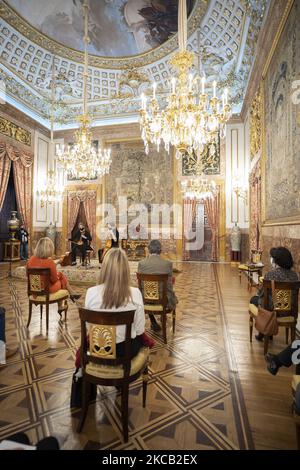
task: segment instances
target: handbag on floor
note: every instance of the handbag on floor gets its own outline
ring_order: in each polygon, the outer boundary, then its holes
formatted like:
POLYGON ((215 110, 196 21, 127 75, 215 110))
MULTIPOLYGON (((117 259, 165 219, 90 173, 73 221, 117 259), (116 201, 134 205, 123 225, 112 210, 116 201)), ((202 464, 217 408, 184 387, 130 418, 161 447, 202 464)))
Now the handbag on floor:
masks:
MULTIPOLYGON (((259 306, 258 309, 258 314, 256 318, 255 325, 255 327, 259 333, 261 333, 267 336, 273 336, 278 334, 278 325, 277 321, 276 312, 272 310, 273 311, 270 311, 259 306)), ((272 297, 274 294, 275 289, 274 286, 274 281, 271 282, 272 288, 272 297)))
MULTIPOLYGON (((81 374, 80 376, 80 369, 76 369, 72 377, 71 395, 70 400, 70 408, 81 408, 82 404, 82 386, 83 378, 81 374)), ((90 394, 89 401, 92 401, 96 399, 97 393, 97 386, 94 384, 90 384, 90 394)))

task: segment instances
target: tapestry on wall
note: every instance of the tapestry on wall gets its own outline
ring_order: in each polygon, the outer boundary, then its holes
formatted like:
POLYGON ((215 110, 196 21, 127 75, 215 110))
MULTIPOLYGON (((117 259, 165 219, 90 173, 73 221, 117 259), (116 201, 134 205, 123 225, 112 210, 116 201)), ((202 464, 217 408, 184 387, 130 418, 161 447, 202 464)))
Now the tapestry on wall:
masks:
POLYGON ((295 0, 284 30, 279 41, 265 78, 264 91, 266 140, 264 178, 265 189, 264 196, 265 222, 291 222, 300 219, 300 199, 299 195, 300 175, 299 155, 300 151, 300 132, 298 119, 299 106, 292 98, 294 81, 300 78, 300 30, 298 26, 300 14, 300 0, 295 0))
POLYGON ((153 204, 173 204, 173 171, 172 156, 163 150, 157 151, 151 146, 148 155, 146 155, 142 144, 133 142, 116 143, 112 145, 112 163, 110 172, 107 177, 106 192, 106 202, 112 204, 116 209, 117 217, 123 209, 119 207, 119 197, 126 198, 128 211, 128 223, 137 216, 134 212, 130 213, 130 208, 137 204, 143 204, 149 215, 153 204))

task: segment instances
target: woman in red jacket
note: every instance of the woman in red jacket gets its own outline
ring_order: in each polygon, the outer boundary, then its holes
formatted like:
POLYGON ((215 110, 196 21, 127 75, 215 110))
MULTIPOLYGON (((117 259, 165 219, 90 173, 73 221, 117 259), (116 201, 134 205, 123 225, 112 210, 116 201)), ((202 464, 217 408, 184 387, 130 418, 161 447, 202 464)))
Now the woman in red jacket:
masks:
POLYGON ((67 278, 65 277, 63 273, 57 271, 57 266, 60 262, 60 260, 55 261, 51 258, 54 254, 54 245, 51 239, 47 237, 44 237, 39 240, 35 249, 33 257, 32 255, 27 263, 27 268, 50 268, 50 281, 49 292, 54 293, 62 289, 67 289, 70 295, 70 298, 73 302, 82 296, 78 294, 71 288, 67 278))

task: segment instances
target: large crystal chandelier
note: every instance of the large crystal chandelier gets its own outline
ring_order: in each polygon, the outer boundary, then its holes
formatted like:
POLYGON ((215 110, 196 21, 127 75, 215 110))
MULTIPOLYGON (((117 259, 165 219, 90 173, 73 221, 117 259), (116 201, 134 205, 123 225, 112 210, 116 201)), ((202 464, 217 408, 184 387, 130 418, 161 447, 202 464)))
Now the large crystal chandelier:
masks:
POLYGON ((155 144, 159 150, 160 142, 164 142, 165 149, 169 151, 171 144, 176 150, 176 157, 178 158, 187 152, 199 154, 203 149, 205 145, 213 140, 218 131, 221 137, 225 137, 225 126, 231 115, 231 107, 228 101, 228 90, 225 90, 221 100, 217 97, 217 82, 213 81, 213 89, 211 98, 206 92, 206 79, 204 75, 201 79, 201 85, 198 84, 199 80, 190 73, 194 60, 195 54, 186 50, 187 38, 187 25, 186 0, 179 0, 178 25, 179 51, 170 59, 170 64, 176 71, 176 77, 171 78, 171 91, 167 99, 167 106, 161 111, 156 95, 156 83, 153 84, 153 96, 148 107, 147 98, 144 94, 140 97, 142 102, 140 113, 141 134, 145 145, 145 152, 149 152, 149 144, 155 144))
POLYGON ((87 0, 85 0, 83 6, 85 27, 84 28, 84 62, 83 85, 83 114, 79 119, 80 125, 79 129, 75 132, 74 138, 75 142, 67 147, 60 147, 58 151, 58 160, 60 164, 70 177, 76 179, 88 180, 103 176, 109 172, 111 161, 111 150, 98 148, 94 144, 92 138, 92 134, 90 126, 91 122, 88 113, 87 93, 88 71, 88 45, 90 41, 88 34, 88 12, 89 8, 87 0))

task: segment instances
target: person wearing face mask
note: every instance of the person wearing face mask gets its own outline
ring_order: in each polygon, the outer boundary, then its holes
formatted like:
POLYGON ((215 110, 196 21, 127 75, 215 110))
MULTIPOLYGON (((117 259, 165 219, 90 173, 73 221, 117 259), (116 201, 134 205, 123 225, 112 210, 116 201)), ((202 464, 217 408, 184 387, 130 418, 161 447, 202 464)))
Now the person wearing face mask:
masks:
MULTIPOLYGON (((270 281, 274 280, 280 282, 291 282, 298 281, 298 276, 296 272, 292 270, 293 264, 293 260, 292 256, 290 252, 287 248, 283 247, 273 247, 270 251, 270 261, 272 269, 264 275, 264 280, 270 281)), ((258 289, 257 294, 250 299, 250 303, 251 303, 258 307, 263 305, 263 289, 262 287, 258 289)), ((259 341, 263 341, 264 335, 260 333, 254 337, 259 341)), ((272 305, 272 299, 270 298, 269 304, 272 305)))

